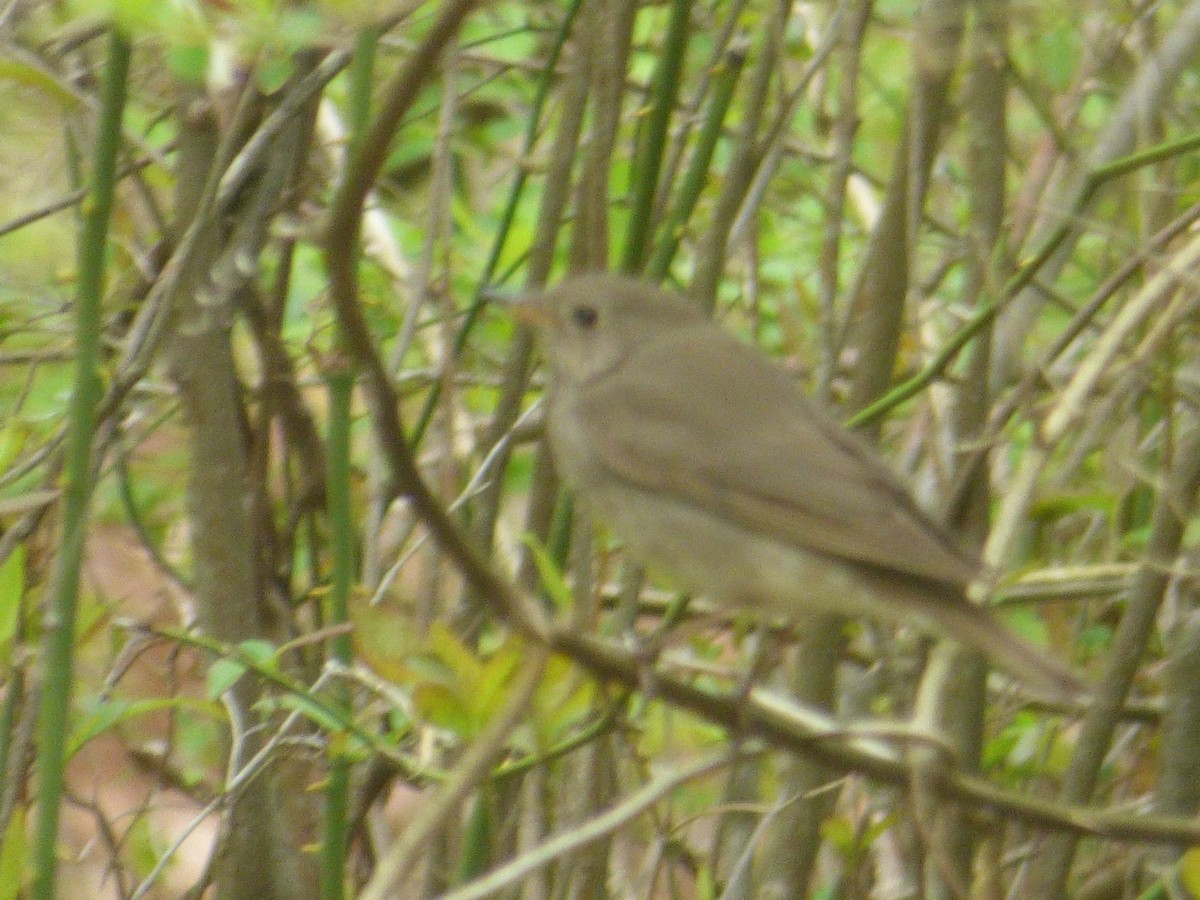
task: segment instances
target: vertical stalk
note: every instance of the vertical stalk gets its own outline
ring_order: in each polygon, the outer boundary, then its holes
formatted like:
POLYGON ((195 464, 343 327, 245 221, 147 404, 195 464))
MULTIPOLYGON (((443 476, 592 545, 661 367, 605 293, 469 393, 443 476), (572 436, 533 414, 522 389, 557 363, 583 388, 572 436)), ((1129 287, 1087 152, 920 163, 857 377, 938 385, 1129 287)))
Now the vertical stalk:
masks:
POLYGON ((74 633, 89 503, 92 490, 91 447, 102 386, 99 372, 101 319, 108 231, 114 201, 116 168, 131 51, 130 43, 114 28, 110 36, 89 192, 83 207, 83 220, 78 251, 79 271, 76 295, 76 360, 66 457, 66 478, 62 540, 55 571, 53 600, 47 609, 44 625, 42 670, 44 679, 38 741, 38 816, 34 849, 35 873, 34 896, 40 900, 54 900, 60 799, 64 784, 65 748, 68 726, 74 657, 74 633))
MULTIPOLYGON (((328 508, 332 562, 331 583, 326 609, 327 622, 335 627, 348 621, 347 602, 353 584, 355 563, 354 536, 349 490, 350 460, 349 443, 351 398, 354 380, 354 368, 349 357, 339 347, 326 375, 330 401, 330 416, 328 436, 328 508)), ((349 777, 350 761, 342 752, 337 734, 330 734, 328 749, 328 769, 325 787, 324 835, 321 850, 321 900, 340 900, 344 895, 344 865, 348 841, 349 777)), ((340 664, 349 665, 353 659, 349 634, 339 632, 330 641, 330 657, 340 664)), ((350 695, 343 681, 337 680, 332 702, 345 717, 350 715, 350 695)))
MULTIPOLYGON (((355 579, 354 529, 350 495, 351 462, 350 457, 351 405, 355 374, 352 355, 345 350, 345 336, 339 321, 334 356, 326 373, 330 402, 328 449, 328 508, 332 561, 331 582, 326 611, 328 623, 334 627, 348 622, 348 601, 355 579)), ((321 866, 321 900, 340 900, 344 895, 344 869, 348 840, 348 822, 350 761, 340 750, 334 734, 330 742, 321 866)), ((359 34, 355 56, 350 71, 351 86, 349 94, 351 135, 348 156, 356 154, 368 126, 373 66, 379 34, 376 28, 366 28, 359 34)), ((353 651, 348 633, 334 635, 330 643, 331 656, 337 663, 348 666, 352 663, 353 651)), ((345 684, 339 680, 333 701, 343 715, 349 718, 351 700, 345 684)))
POLYGON ((652 105, 645 124, 645 130, 633 168, 633 180, 630 203, 631 214, 621 259, 621 270, 634 273, 641 269, 647 251, 652 225, 654 200, 665 149, 668 126, 677 98, 684 56, 689 36, 689 23, 692 0, 672 0, 670 17, 659 63, 654 75, 652 91, 652 105))
POLYGON ((713 77, 713 92, 691 161, 685 173, 674 203, 666 218, 662 234, 647 270, 650 281, 660 281, 665 277, 679 245, 684 229, 694 210, 709 173, 709 169, 748 51, 747 42, 739 39, 732 44, 721 60, 713 77))

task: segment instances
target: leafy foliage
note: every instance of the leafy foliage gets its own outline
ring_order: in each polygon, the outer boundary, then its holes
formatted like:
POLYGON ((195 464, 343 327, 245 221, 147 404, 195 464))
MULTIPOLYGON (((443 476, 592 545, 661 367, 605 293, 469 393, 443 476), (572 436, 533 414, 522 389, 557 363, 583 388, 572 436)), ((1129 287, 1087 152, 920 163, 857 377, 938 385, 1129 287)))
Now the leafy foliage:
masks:
MULTIPOLYGON (((1151 851, 1200 806, 1186 762, 1198 756, 1188 638, 1196 616, 1187 559, 1195 537, 1195 289, 1197 13, 1191 4, 765 3, 486 2, 454 19, 456 3, 78 0, 10 9, 13 41, 0 57, 0 776, 0 899, 33 882, 31 738, 53 619, 42 615, 74 528, 88 536, 73 649, 65 844, 88 832, 124 895, 180 896, 205 880, 286 898, 285 883, 315 883, 313 842, 326 845, 324 896, 385 877, 386 829, 357 827, 382 815, 413 861, 405 896, 434 896, 515 858, 548 895, 591 884, 591 895, 698 896, 738 877, 800 897, 866 889, 890 867, 916 894, 994 874, 1042 897, 1151 851), (925 505, 941 512, 995 565, 1005 624, 1084 670, 1109 703, 1050 710, 1005 684, 956 668, 965 699, 931 704, 917 683, 927 644, 918 629, 750 623, 678 598, 572 510, 538 444, 536 352, 487 294, 625 260, 662 261, 662 280, 697 297, 727 329, 764 347, 807 388, 867 423, 925 505), (63 450, 76 374, 82 222, 94 207, 103 41, 112 28, 133 48, 112 218, 100 242, 105 270, 89 514, 71 521, 63 501, 63 450), (263 864, 255 886, 209 846, 186 845, 196 864, 167 867, 166 808, 202 813, 215 796, 227 825, 258 810, 293 880, 263 864), (350 300, 371 346, 361 347, 341 298, 330 215, 350 194, 348 171, 374 157, 350 300), (762 726, 765 684, 799 697, 790 725, 834 707, 846 734, 804 739, 762 726), (628 810, 655 775, 725 745, 730 764, 628 810), (816 633, 842 645, 839 694, 803 668, 816 633), (943 786, 928 796, 907 750, 937 745, 947 755, 943 786), (976 769, 1002 791, 988 824, 960 805, 976 769), (1112 816, 1091 830, 1126 838, 1077 844, 1075 812, 1095 807, 1112 816), (346 433, 337 434, 337 377, 355 378, 346 433), (327 512, 333 485, 350 497, 350 533, 327 512), (421 500, 421 485, 460 538, 450 542, 421 500), (1133 834, 1119 815, 1131 803, 1155 813, 1133 834), (492 591, 470 562, 481 554, 503 578, 492 591), (403 442, 387 438, 384 406, 400 414, 403 442), (239 501, 214 510, 218 488, 233 481, 239 501), (370 130, 393 104, 403 109, 393 129, 370 130), (988 853, 1030 862, 999 871, 988 853), (597 650, 574 636, 617 636, 597 650), (1054 835, 1029 844, 1028 821, 1054 835), (423 481, 404 482, 405 452, 423 481)), ((63 880, 92 897, 101 877, 80 861, 63 880)), ((1189 850, 1163 875, 1193 886, 1199 866, 1189 850)))

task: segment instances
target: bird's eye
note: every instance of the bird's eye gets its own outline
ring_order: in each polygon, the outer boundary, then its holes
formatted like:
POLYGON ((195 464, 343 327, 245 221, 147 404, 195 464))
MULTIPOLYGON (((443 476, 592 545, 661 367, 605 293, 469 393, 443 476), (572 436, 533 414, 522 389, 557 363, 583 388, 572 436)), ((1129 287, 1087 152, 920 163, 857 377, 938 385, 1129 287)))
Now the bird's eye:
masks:
POLYGON ((590 329, 595 325, 599 317, 597 309, 591 306, 581 305, 573 308, 571 312, 572 318, 577 325, 584 329, 590 329))

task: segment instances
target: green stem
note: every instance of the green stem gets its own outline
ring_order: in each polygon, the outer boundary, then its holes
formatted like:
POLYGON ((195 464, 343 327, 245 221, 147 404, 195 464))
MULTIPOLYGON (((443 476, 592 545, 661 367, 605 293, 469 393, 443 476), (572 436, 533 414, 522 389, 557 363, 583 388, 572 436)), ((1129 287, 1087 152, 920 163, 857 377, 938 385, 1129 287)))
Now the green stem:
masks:
POLYGON ((675 106, 689 33, 689 23, 692 0, 672 0, 668 26, 659 63, 654 75, 651 106, 644 125, 644 131, 633 167, 629 225, 621 261, 621 271, 635 272, 640 269, 645 257, 652 225, 654 200, 665 149, 669 121, 675 106))
POLYGON ((646 272, 652 281, 661 281, 666 275, 680 242, 685 227, 692 214, 709 174, 709 167, 738 81, 746 59, 747 48, 744 41, 738 41, 728 50, 714 74, 713 92, 704 123, 698 135, 691 161, 680 185, 676 201, 666 219, 660 241, 646 272))
POLYGON ((34 898, 54 900, 60 803, 64 784, 65 749, 68 731, 74 655, 74 633, 89 503, 91 495, 91 446, 96 423, 96 408, 102 392, 99 364, 107 239, 114 199, 117 158, 121 142, 121 125, 131 51, 129 43, 115 28, 110 35, 89 193, 83 204, 83 219, 78 252, 79 269, 76 296, 76 361, 65 462, 66 477, 61 545, 56 565, 52 602, 47 607, 44 626, 42 660, 43 685, 38 738, 38 817, 33 848, 35 871, 34 898))
MULTIPOLYGON (((326 605, 326 619, 329 625, 340 626, 349 622, 348 602, 356 577, 355 531, 351 505, 351 463, 350 438, 355 372, 351 354, 345 349, 345 337, 339 326, 334 356, 326 376, 330 402, 328 445, 328 509, 332 563, 331 582, 326 605)), ((321 900, 342 900, 344 893, 344 870, 349 838, 350 760, 338 735, 331 733, 325 795, 324 839, 321 850, 321 900)), ((370 121, 370 104, 373 70, 379 35, 378 29, 370 28, 361 31, 350 70, 351 87, 349 94, 351 135, 349 153, 357 153, 370 121)), ((349 632, 341 631, 330 640, 331 657, 348 669, 354 657, 349 632)), ((331 703, 347 721, 352 715, 352 701, 347 685, 341 679, 335 684, 331 703)))

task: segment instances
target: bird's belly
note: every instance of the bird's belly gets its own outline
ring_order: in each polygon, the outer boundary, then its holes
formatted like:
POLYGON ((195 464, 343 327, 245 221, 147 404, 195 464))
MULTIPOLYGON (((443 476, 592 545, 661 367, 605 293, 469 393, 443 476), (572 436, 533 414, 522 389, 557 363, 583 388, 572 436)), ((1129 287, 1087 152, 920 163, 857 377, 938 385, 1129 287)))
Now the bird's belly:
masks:
POLYGON ((881 611, 879 598, 855 577, 853 570, 842 561, 758 535, 704 510, 646 490, 624 485, 593 486, 581 492, 586 504, 599 521, 608 525, 637 559, 668 574, 680 587, 713 600, 769 615, 795 618, 807 612, 835 612, 852 615, 878 615, 881 611))

